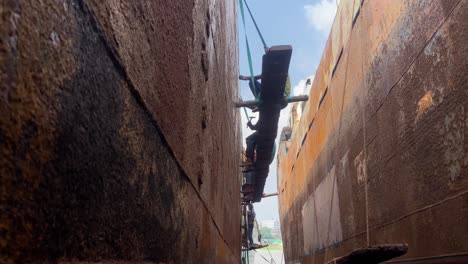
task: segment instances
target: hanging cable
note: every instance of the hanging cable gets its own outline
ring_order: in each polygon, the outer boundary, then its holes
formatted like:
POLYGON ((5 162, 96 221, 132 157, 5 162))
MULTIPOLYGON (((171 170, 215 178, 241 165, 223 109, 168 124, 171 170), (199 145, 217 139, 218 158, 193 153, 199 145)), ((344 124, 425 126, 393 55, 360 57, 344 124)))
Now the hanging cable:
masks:
POLYGON ((267 262, 271 264, 271 263, 272 262, 267 259, 261 254, 256 250, 254 249, 255 252, 259 255, 267 262))
POLYGON ((269 247, 266 248, 270 256, 274 263, 273 257, 269 249, 267 248, 269 247))

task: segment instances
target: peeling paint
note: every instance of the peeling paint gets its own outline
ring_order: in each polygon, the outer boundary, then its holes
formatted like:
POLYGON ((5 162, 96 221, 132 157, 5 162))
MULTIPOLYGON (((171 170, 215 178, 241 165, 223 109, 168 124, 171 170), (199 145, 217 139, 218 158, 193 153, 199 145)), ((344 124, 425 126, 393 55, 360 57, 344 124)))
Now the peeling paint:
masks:
POLYGON ((314 194, 309 196, 302 209, 304 240, 304 254, 308 255, 326 247, 332 245, 339 243, 343 239, 340 219, 339 200, 338 194, 339 194, 338 188, 336 182, 336 177, 335 168, 333 167, 332 169, 322 182, 317 188, 314 194))
POLYGON ((449 178, 454 181, 461 177, 461 170, 463 162, 463 158, 465 150, 464 147, 464 127, 463 123, 464 111, 465 111, 464 107, 460 107, 457 112, 446 115, 444 119, 444 126, 439 128, 439 134, 443 139, 443 146, 445 150, 443 155, 444 163, 448 170, 449 174, 449 178))
POLYGON ((424 50, 424 54, 427 56, 432 56, 437 58, 433 61, 434 65, 435 66, 441 61, 441 57, 440 53, 435 50, 436 42, 436 40, 441 38, 440 33, 441 32, 436 32, 433 39, 431 40, 424 50))
POLYGON ((366 160, 364 158, 364 150, 355 158, 354 163, 354 165, 357 172, 357 176, 358 182, 359 184, 363 184, 365 181, 366 180, 365 173, 366 160))

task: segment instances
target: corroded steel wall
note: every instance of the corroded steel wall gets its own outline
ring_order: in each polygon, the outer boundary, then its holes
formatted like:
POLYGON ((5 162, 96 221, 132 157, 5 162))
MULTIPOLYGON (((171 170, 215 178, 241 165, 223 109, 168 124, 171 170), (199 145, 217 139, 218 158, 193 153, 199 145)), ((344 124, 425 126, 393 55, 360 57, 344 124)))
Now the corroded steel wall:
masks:
POLYGON ((404 242, 409 244, 409 251, 401 260, 412 262, 424 257, 428 263, 442 262, 442 256, 453 256, 453 262, 467 257, 468 247, 468 75, 468 0, 401 1, 389 0, 340 1, 337 15, 311 89, 310 97, 298 126, 289 142, 282 142, 279 153, 279 176, 278 187, 283 236, 287 263, 324 263, 358 248, 378 244, 404 242))
POLYGON ((238 263, 240 254, 240 207, 239 203, 240 119, 232 101, 238 98, 237 26, 236 1, 204 0, 159 0, 155 1, 89 0, 69 0, 13 1, 0 1, 0 263, 104 261, 195 263, 238 263))

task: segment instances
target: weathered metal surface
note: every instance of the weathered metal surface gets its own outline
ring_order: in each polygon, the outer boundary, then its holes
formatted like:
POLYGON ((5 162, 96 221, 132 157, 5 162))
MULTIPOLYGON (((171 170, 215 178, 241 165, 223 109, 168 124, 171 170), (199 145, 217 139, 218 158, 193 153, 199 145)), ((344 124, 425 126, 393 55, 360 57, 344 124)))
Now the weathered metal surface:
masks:
POLYGON ((441 1, 362 1, 353 1, 341 1, 338 12, 311 89, 310 98, 290 142, 281 142, 278 161, 280 214, 287 263, 323 263, 356 249, 371 245, 403 242, 409 244, 409 251, 402 259, 406 259, 455 254, 468 251, 468 237, 461 235, 468 232, 468 144, 467 115, 468 89, 467 84, 468 0, 441 1))
POLYGON ((235 201, 218 199, 224 192, 234 197, 239 191, 234 182, 239 179, 231 175, 238 170, 238 162, 230 157, 239 157, 240 131, 237 129, 229 129, 237 116, 232 98, 237 98, 237 57, 236 4, 231 1, 197 0, 195 1, 146 1, 142 2, 124 1, 91 1, 94 12, 109 39, 116 39, 115 46, 129 70, 129 74, 149 108, 159 122, 175 155, 199 190, 216 219, 221 229, 231 230, 238 228, 236 213, 227 210, 235 201), (236 140, 226 140, 232 137, 236 140))
POLYGON ((5 263, 102 261, 107 262, 238 263, 240 254, 240 207, 239 203, 240 123, 234 104, 237 94, 236 2, 208 0, 185 1, 130 1, 44 0, 40 1, 1 1, 0 6, 0 171, 0 262, 5 263))

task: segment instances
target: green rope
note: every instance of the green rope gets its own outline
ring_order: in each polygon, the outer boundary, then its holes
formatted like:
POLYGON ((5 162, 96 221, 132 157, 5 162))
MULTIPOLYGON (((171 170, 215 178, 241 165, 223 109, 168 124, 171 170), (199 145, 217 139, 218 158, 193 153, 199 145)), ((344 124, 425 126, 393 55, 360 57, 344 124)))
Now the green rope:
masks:
MULTIPOLYGON (((249 117, 248 113, 246 109, 246 107, 242 107, 244 111, 244 112, 248 123, 250 117, 249 117)), ((242 101, 243 100, 241 96, 240 100, 242 101)))
MULTIPOLYGON (((239 0, 240 9, 242 18, 245 36, 246 43, 247 55, 249 67, 251 78, 252 83, 255 83, 254 76, 253 66, 251 53, 249 43, 246 29, 245 14, 244 10, 243 1, 241 0, 239 0)), ((258 95, 257 95, 255 90, 252 90, 252 92, 255 98, 257 99, 258 95)))
POLYGON ((246 1, 247 0, 244 0, 244 2, 246 6, 252 20, 254 24, 260 38, 263 44, 265 51, 269 48, 268 47, 259 28, 253 15, 246 1))
POLYGON ((244 112, 248 122, 249 119, 249 116, 247 111, 246 108, 247 107, 243 107, 244 112))

